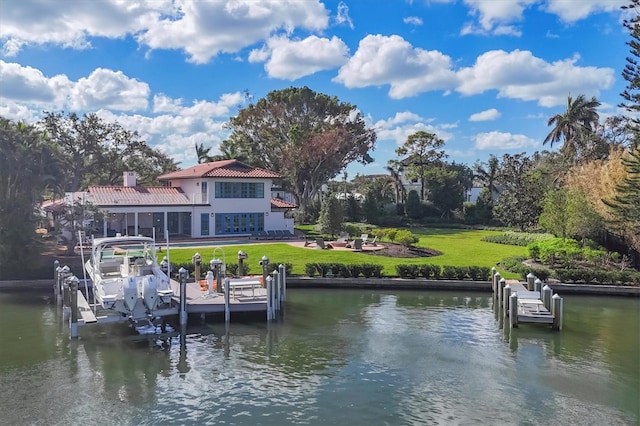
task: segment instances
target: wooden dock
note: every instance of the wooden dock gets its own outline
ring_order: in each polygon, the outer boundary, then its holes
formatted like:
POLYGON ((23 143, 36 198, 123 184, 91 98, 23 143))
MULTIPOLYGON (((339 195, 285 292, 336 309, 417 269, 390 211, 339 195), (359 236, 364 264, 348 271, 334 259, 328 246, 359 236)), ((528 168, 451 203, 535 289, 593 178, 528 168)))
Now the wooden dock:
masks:
POLYGON ((492 283, 494 306, 499 319, 500 327, 508 319, 511 328, 517 328, 520 323, 534 323, 549 324, 553 329, 561 330, 563 318, 563 300, 558 294, 552 295, 552 289, 543 283, 532 274, 527 274, 527 283, 522 283, 516 280, 504 280, 499 273, 494 272, 492 283))
MULTIPOLYGON (((199 284, 195 282, 186 283, 186 309, 188 314, 225 313, 225 299, 223 293, 202 291, 199 284)), ((232 287, 229 299, 229 308, 230 312, 266 312, 267 308, 267 291, 264 287, 252 286, 251 285, 232 287)), ((179 305, 180 283, 171 279, 171 285, 175 295, 174 299, 179 305)))
POLYGON ((512 294, 517 293, 517 323, 538 323, 553 324, 554 319, 552 314, 544 305, 539 291, 529 291, 521 282, 506 282, 510 285, 512 294))

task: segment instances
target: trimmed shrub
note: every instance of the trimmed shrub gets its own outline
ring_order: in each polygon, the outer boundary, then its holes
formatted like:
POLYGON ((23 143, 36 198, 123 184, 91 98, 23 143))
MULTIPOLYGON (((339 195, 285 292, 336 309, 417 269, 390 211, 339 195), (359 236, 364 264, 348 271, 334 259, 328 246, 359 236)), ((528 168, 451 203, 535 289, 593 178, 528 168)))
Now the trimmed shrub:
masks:
POLYGON ((419 273, 419 269, 418 265, 414 265, 400 264, 401 265, 396 265, 396 271, 398 275, 402 278, 415 278, 417 277, 419 273))
POLYGON ((317 264, 313 263, 307 263, 305 266, 305 271, 306 275, 310 277, 314 277, 318 271, 317 264))
POLYGON ((349 270, 351 277, 357 278, 358 277, 362 274, 362 266, 357 264, 353 264, 345 266, 349 269, 349 270))
POLYGON ((395 240, 397 243, 408 247, 418 242, 419 238, 411 232, 407 230, 399 230, 396 235, 395 240))
POLYGON ((442 277, 445 279, 452 279, 456 278, 458 273, 456 267, 448 265, 444 265, 442 268, 442 277))

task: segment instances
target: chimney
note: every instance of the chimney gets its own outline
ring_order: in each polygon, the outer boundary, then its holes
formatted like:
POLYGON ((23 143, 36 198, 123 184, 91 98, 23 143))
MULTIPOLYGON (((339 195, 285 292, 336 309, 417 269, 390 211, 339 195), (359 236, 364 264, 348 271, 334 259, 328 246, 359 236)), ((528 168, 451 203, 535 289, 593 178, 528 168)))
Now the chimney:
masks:
POLYGON ((124 174, 124 182, 123 186, 126 187, 135 187, 137 183, 136 180, 136 173, 132 171, 125 171, 124 174))

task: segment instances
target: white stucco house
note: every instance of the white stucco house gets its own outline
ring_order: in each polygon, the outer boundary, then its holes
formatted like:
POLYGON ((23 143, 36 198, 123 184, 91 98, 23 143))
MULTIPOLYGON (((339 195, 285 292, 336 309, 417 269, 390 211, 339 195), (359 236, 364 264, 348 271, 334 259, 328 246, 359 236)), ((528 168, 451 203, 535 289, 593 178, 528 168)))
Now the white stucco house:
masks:
POLYGON ((250 236, 258 231, 283 230, 294 232, 294 222, 288 213, 297 206, 293 203, 272 197, 272 188, 281 175, 274 172, 259 168, 255 168, 236 160, 225 160, 199 164, 189 168, 160 176, 158 180, 165 182, 167 186, 145 187, 137 185, 135 172, 125 172, 123 186, 90 186, 86 192, 69 195, 76 199, 82 197, 107 213, 98 233, 106 236, 113 235, 117 232, 128 235, 145 235, 163 239, 166 231, 172 237, 205 238, 227 236, 250 236))

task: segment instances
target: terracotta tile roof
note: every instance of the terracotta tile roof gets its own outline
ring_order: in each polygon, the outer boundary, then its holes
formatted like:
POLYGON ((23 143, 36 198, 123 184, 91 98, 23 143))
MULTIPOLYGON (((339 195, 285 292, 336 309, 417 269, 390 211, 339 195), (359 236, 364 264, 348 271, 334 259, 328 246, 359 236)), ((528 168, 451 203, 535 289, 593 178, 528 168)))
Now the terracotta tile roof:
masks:
POLYGON ((41 206, 42 209, 47 212, 57 213, 61 212, 65 209, 66 205, 64 199, 53 199, 51 200, 47 200, 42 203, 41 206))
POLYGON ((148 205, 189 205, 193 204, 180 187, 158 187, 126 186, 92 186, 88 188, 88 192, 93 203, 99 206, 125 206, 148 205))
POLYGON ((279 199, 275 198, 271 198, 271 207, 274 208, 296 208, 297 206, 298 205, 279 199))
POLYGON ((271 171, 259 168, 255 168, 234 159, 235 160, 227 160, 198 164, 192 167, 182 170, 161 175, 158 179, 162 180, 200 178, 208 177, 213 178, 280 178, 280 175, 271 171))

